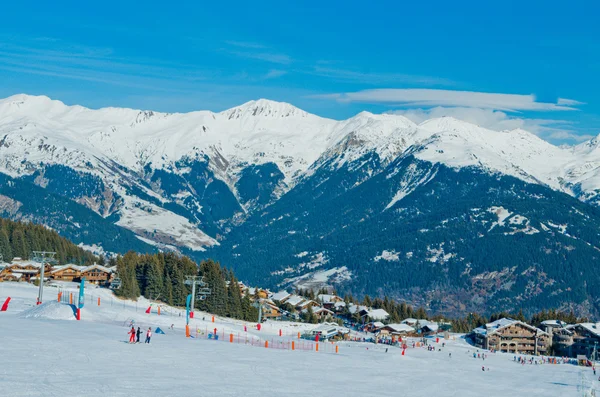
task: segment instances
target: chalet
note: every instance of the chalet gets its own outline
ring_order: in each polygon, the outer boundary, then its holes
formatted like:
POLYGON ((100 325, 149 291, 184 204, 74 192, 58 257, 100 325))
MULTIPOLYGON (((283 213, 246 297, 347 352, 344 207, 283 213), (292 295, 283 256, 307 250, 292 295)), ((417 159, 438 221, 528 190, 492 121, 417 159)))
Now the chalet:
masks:
POLYGON ((371 320, 380 321, 387 320, 385 319, 389 318, 389 314, 383 309, 365 309, 367 310, 362 310, 358 313, 363 317, 367 317, 371 319, 371 320))
POLYGON ((335 311, 341 311, 346 307, 346 303, 343 301, 339 302, 335 302, 332 309, 335 311))
POLYGON ((106 283, 110 281, 112 274, 111 270, 103 266, 96 264, 92 265, 81 269, 81 277, 87 281, 91 283, 99 284, 100 283, 106 283))
POLYGON ((247 292, 251 297, 256 297, 257 295, 259 299, 267 299, 270 294, 268 290, 260 289, 261 288, 248 287, 247 292))
POLYGON ((399 336, 404 335, 411 334, 415 332, 414 328, 406 324, 386 324, 378 330, 384 335, 388 335, 399 336))
POLYGON ((364 330, 367 332, 375 332, 379 330, 385 326, 382 322, 377 321, 375 322, 371 322, 369 323, 364 326, 364 330))
POLYGON ((343 302, 343 299, 336 295, 330 294, 319 294, 317 297, 317 301, 321 302, 322 306, 330 310, 334 308, 335 303, 342 302, 343 302))
POLYGON ((424 335, 429 335, 434 334, 438 332, 440 327, 437 323, 425 320, 421 320, 418 324, 419 328, 419 331, 424 335))
MULTIPOLYGON (((20 258, 15 258, 12 263, 4 267, 0 272, 0 279, 4 281, 31 281, 33 278, 38 277, 41 269, 41 264, 37 262, 21 260, 20 258)), ((45 275, 49 275, 52 268, 50 264, 45 264, 44 269, 45 275)))
POLYGON ((290 297, 286 299, 285 303, 295 308, 305 301, 305 298, 302 297, 297 295, 291 295, 290 297))
POLYGON ((297 310, 303 311, 304 310, 308 309, 308 307, 316 308, 320 307, 318 303, 312 300, 304 300, 296 306, 297 310))
POLYGON ((55 267, 50 273, 51 278, 55 280, 64 281, 75 281, 81 279, 81 271, 83 267, 71 264, 66 264, 68 265, 55 267))
POLYGON ((334 313, 331 311, 323 307, 318 307, 313 310, 314 315, 321 321, 325 320, 330 319, 333 317, 334 313))
POLYGON ((262 314, 264 318, 273 319, 280 319, 282 316, 282 312, 280 308, 276 306, 273 302, 265 301, 262 305, 262 314))
POLYGON ((359 313, 359 316, 361 312, 368 312, 369 308, 367 306, 361 305, 356 305, 352 303, 348 306, 349 313, 355 315, 353 314, 359 313))
POLYGON ((415 327, 419 321, 418 319, 412 318, 407 318, 403 320, 402 319, 401 324, 405 324, 411 326, 411 327, 415 327))
POLYGON ((247 289, 247 287, 243 282, 239 281, 238 282, 238 286, 241 297, 242 296, 244 295, 247 289))
POLYGON ((508 318, 503 318, 480 327, 473 330, 470 336, 476 346, 485 349, 491 349, 503 352, 531 354, 536 355, 548 353, 551 342, 550 335, 542 330, 523 322, 508 318))

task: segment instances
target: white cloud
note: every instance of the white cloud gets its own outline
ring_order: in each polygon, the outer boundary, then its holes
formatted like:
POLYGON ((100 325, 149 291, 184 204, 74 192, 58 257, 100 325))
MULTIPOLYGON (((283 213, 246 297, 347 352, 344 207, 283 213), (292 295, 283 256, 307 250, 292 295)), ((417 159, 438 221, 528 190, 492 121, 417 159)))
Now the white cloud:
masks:
POLYGON ((427 109, 404 109, 391 111, 387 113, 403 115, 416 123, 420 123, 431 118, 448 117, 453 117, 489 129, 498 131, 519 129, 523 129, 533 133, 545 139, 557 141, 572 141, 579 142, 587 140, 592 136, 578 134, 570 128, 574 123, 570 121, 557 119, 525 118, 515 117, 502 111, 490 109, 455 107, 435 107, 427 109))
POLYGON ((431 89, 372 89, 355 92, 330 94, 314 96, 318 98, 331 99, 341 102, 348 102, 397 105, 408 107, 431 107, 436 106, 469 107, 510 111, 566 111, 577 110, 574 106, 582 103, 569 99, 559 98, 557 103, 538 102, 534 95, 527 95, 462 91, 431 89))
POLYGON ((354 81, 363 83, 374 84, 399 83, 407 83, 425 85, 434 85, 451 86, 456 84, 451 80, 438 77, 393 73, 362 72, 337 68, 320 66, 318 65, 312 69, 304 72, 305 73, 341 81, 354 81))
POLYGON ((557 131, 547 136, 547 138, 555 140, 566 141, 584 142, 594 138, 594 135, 579 135, 571 132, 565 131, 557 131))
POLYGON ((264 77, 264 79, 268 79, 277 78, 287 74, 287 72, 283 70, 273 69, 272 68, 264 77))

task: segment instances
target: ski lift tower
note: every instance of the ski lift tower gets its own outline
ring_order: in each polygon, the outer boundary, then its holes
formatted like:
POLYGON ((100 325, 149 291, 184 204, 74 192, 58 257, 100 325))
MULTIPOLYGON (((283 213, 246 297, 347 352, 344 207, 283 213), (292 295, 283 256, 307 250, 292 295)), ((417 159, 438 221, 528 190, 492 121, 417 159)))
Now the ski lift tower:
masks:
POLYGON ((186 276, 185 285, 192 285, 192 294, 191 305, 190 310, 191 316, 193 319, 193 315, 195 300, 205 300, 207 296, 211 294, 211 290, 208 285, 204 280, 204 276, 193 275, 195 276, 186 276), (198 286, 198 289, 195 287, 198 286))
POLYGON ((260 324, 262 320, 262 312, 263 300, 259 298, 258 300, 253 303, 253 306, 257 308, 258 310, 258 324, 260 324))
POLYGON ((37 304, 42 304, 43 295, 44 275, 45 269, 45 265, 49 263, 54 263, 56 262, 54 258, 57 252, 41 251, 34 251, 32 256, 34 261, 40 264, 39 290, 38 295, 38 299, 37 304))

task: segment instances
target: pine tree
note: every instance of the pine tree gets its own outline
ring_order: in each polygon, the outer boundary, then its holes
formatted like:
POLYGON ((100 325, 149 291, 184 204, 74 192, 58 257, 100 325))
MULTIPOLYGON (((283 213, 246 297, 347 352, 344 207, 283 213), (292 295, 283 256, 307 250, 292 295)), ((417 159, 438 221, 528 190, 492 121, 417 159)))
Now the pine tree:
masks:
POLYGON ((0 253, 2 256, 3 260, 7 262, 11 261, 13 257, 10 243, 9 238, 7 233, 5 229, 0 229, 0 253))
POLYGON ((11 239, 11 244, 13 248, 13 255, 21 258, 26 260, 29 256, 29 251, 23 230, 21 227, 16 227, 13 231, 11 239))

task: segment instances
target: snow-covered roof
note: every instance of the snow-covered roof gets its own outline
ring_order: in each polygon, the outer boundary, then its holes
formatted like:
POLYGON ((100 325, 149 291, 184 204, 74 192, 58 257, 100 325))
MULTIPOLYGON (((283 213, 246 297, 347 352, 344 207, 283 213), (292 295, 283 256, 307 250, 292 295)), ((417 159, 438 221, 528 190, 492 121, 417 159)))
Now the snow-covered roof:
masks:
POLYGON ((336 295, 332 294, 319 294, 317 297, 317 299, 323 303, 334 303, 339 301, 342 300, 341 298, 336 295))
POLYGON ((291 294, 286 291, 280 291, 278 292, 273 294, 271 297, 274 301, 281 301, 291 296, 291 294))
POLYGON ((553 327, 563 327, 567 325, 567 323, 559 320, 546 320, 540 323, 543 325, 553 327))
POLYGON ((15 266, 22 267, 31 266, 37 268, 41 268, 41 263, 39 263, 34 261, 26 260, 13 260, 11 264, 8 266, 15 266))
POLYGON ((10 272, 14 274, 36 274, 40 271, 38 270, 17 269, 11 269, 10 272))
POLYGON ((313 313, 318 314, 320 313, 333 314, 333 312, 323 307, 313 308, 313 313))
POLYGON ((585 329, 591 333, 599 337, 600 337, 600 323, 581 323, 577 324, 569 325, 566 328, 569 330, 576 329, 574 328, 580 327, 585 329))
POLYGON ((393 332, 401 333, 405 333, 414 332, 415 330, 414 328, 406 324, 397 324, 393 323, 395 324, 388 324, 383 328, 388 328, 393 332))
POLYGON ((416 324, 419 320, 418 320, 414 318, 407 318, 401 321, 402 324, 407 324, 412 325, 416 324))
POLYGON ((110 273, 111 273, 111 270, 109 268, 96 264, 92 264, 94 265, 87 266, 80 270, 83 272, 87 272, 94 269, 97 269, 103 272, 110 273))
POLYGON ((298 306, 303 307, 307 307, 309 305, 315 306, 319 306, 320 305, 316 302, 312 300, 306 300, 297 305, 298 306))
POLYGON ((376 328, 381 328, 385 326, 386 325, 381 322, 378 321, 374 322, 371 324, 376 328))
POLYGON ((350 304, 349 308, 349 312, 352 314, 354 314, 361 311, 368 311, 368 307, 366 306, 360 305, 350 304))
POLYGON ((334 302, 334 306, 337 310, 337 308, 346 307, 346 303, 344 301, 334 302))
POLYGON ((368 314, 367 312, 368 317, 369 317, 374 320, 384 320, 388 318, 389 314, 383 309, 374 309, 372 310, 368 310, 368 314))
POLYGON ((70 269, 68 268, 78 271, 80 271, 85 267, 72 264, 68 264, 66 265, 58 266, 53 268, 50 273, 53 274, 63 270, 70 269))
POLYGON ((505 328, 514 324, 520 324, 529 329, 534 330, 538 333, 547 335, 547 333, 538 328, 535 327, 523 322, 509 318, 502 318, 490 323, 486 324, 473 330, 473 332, 485 336, 493 334, 500 330, 505 328))
POLYGON ((420 329, 423 330, 423 329, 427 329, 433 332, 437 332, 439 328, 438 323, 428 322, 427 323, 421 326, 420 329))
POLYGON ((291 295, 286 302, 293 306, 296 306, 303 302, 306 299, 302 297, 297 295, 291 295))

